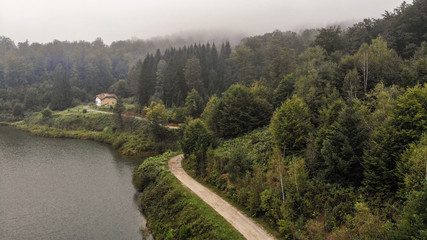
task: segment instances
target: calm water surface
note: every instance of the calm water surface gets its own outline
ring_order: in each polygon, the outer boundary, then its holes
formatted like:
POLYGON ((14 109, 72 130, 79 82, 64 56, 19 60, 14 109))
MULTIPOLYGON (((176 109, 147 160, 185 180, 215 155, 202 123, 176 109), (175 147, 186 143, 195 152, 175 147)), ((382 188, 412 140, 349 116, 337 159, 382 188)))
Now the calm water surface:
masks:
POLYGON ((117 156, 108 146, 94 142, 68 139, 56 139, 36 137, 9 127, 0 127, 0 240, 47 239, 141 239, 140 228, 145 222, 137 209, 134 199, 135 191, 131 183, 131 175, 132 167, 140 164, 135 160, 125 159, 117 156))

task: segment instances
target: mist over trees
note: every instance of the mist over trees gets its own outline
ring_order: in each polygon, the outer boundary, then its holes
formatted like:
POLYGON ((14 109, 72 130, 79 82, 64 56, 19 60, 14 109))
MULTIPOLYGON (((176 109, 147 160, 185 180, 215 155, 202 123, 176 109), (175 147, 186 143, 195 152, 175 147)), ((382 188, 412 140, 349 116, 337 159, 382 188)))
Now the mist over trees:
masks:
MULTIPOLYGON (((366 19, 346 29, 335 26, 318 29, 308 29, 299 33, 277 31, 259 36, 245 38, 233 49, 229 42, 200 44, 187 44, 196 39, 189 37, 169 36, 174 40, 162 39, 117 41, 108 46, 100 39, 90 42, 67 42, 55 41, 45 44, 23 42, 16 44, 7 37, 0 37, 0 109, 3 120, 7 120, 16 104, 21 103, 27 112, 40 110, 50 105, 54 109, 62 109, 79 104, 92 101, 95 95, 101 92, 111 91, 124 98, 132 97, 134 102, 139 103, 141 109, 152 101, 161 101, 168 107, 184 105, 188 93, 194 88, 205 102, 214 94, 219 95, 235 83, 248 86, 261 81, 262 85, 276 92, 277 101, 272 103, 277 107, 294 90, 304 95, 312 84, 328 84, 351 97, 359 97, 374 88, 376 84, 382 81, 387 85, 398 84, 402 86, 425 82, 426 70, 422 42, 426 40, 426 30, 422 20, 427 7, 425 1, 416 0, 412 5, 404 3, 392 12, 386 12, 381 19, 366 19), (310 50, 303 55, 313 59, 309 67, 295 71, 304 56, 298 56, 311 46, 320 46, 323 50, 310 50), (310 76, 314 82, 306 85, 297 80, 310 70, 310 76), (66 74, 62 78, 55 72, 60 66, 66 74), (55 103, 61 98, 57 96, 65 96, 64 103, 55 103), (321 81, 315 80, 323 75, 327 78, 321 81), (364 85, 358 84, 361 78, 364 85), (325 63, 320 59, 328 59, 325 63)), ((319 100, 313 98, 313 105, 319 100)))
MULTIPOLYGON (((45 109, 59 110, 93 101, 96 94, 107 91, 117 94, 124 102, 135 104, 136 114, 145 113, 151 122, 150 129, 158 143, 169 137, 162 126, 169 121, 184 124, 182 146, 189 167, 199 177, 222 192, 227 198, 270 226, 277 235, 285 239, 426 239, 427 218, 425 212, 426 187, 427 73, 427 0, 414 0, 413 4, 404 3, 392 12, 386 12, 381 19, 366 19, 346 29, 337 26, 305 30, 299 33, 276 31, 262 35, 244 38, 235 46, 226 41, 221 43, 192 43, 176 46, 164 42, 136 41, 119 41, 107 46, 99 39, 93 42, 54 42, 46 44, 15 43, 7 37, 0 37, 0 121, 20 120, 28 113, 45 109)), ((123 129, 123 121, 117 117, 116 126, 123 129)))

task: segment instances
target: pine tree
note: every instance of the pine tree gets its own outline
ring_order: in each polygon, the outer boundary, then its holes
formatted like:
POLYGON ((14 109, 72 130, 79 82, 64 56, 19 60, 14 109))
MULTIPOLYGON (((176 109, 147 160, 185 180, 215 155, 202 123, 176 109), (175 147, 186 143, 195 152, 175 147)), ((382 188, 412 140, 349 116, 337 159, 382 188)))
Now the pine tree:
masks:
POLYGON ((59 63, 55 69, 55 76, 54 83, 52 91, 51 108, 53 110, 63 110, 71 106, 72 101, 71 90, 71 86, 66 72, 63 68, 59 63))
POLYGON ((393 239, 427 239, 427 210, 426 206, 427 198, 427 181, 424 181, 420 190, 411 192, 403 210, 402 216, 398 219, 397 224, 397 230, 393 231, 392 234, 393 239))
POLYGON ((143 106, 148 104, 150 98, 154 93, 155 79, 152 73, 152 71, 150 67, 150 57, 147 53, 147 56, 143 62, 140 69, 140 72, 138 84, 138 100, 140 105, 143 106))
POLYGON ((418 141, 427 129, 427 91, 427 84, 424 87, 418 86, 408 89, 404 95, 400 96, 393 108, 393 113, 392 117, 386 120, 373 134, 372 141, 369 145, 370 147, 366 153, 363 164, 365 170, 364 174, 365 178, 364 181, 365 189, 372 200, 373 205, 381 205, 386 199, 395 198, 398 187, 404 180, 404 176, 400 175, 397 168, 405 150, 411 143, 418 141))
POLYGON ((124 127, 123 114, 125 110, 125 108, 121 99, 118 99, 116 105, 115 105, 113 110, 114 114, 114 120, 116 129, 117 129, 120 131, 122 131, 124 127))
POLYGON ((201 62, 200 61, 195 55, 187 60, 184 70, 184 74, 187 85, 189 89, 195 89, 200 93, 204 93, 203 83, 201 78, 202 76, 201 62))
POLYGON ((321 136, 322 140, 317 140, 318 148, 318 160, 323 168, 319 170, 324 178, 329 182, 341 184, 347 187, 350 186, 360 186, 363 178, 362 158, 368 135, 367 129, 362 120, 362 116, 359 109, 359 104, 356 102, 350 102, 348 106, 347 104, 340 112, 336 121, 330 125, 326 125, 321 136))
POLYGON ((166 77, 166 73, 168 66, 167 62, 163 59, 159 61, 157 65, 156 76, 156 82, 155 89, 152 101, 163 101, 164 96, 164 92, 166 77))
POLYGON ((185 101, 185 105, 188 115, 192 116, 194 118, 198 118, 203 111, 204 105, 201 97, 198 92, 194 89, 192 89, 192 91, 188 94, 186 99, 185 101))

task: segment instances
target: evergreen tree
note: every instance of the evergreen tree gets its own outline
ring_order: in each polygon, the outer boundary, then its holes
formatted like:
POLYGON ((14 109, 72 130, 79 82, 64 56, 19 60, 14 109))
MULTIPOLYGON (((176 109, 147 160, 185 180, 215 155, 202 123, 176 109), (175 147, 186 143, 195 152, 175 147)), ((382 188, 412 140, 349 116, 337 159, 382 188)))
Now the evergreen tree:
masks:
MULTIPOLYGON (((135 64, 130 70, 128 74, 128 79, 127 77, 129 89, 130 93, 134 96, 138 96, 138 100, 139 98, 140 100, 141 94, 139 91, 140 87, 139 86, 141 81, 142 75, 141 77, 142 69, 142 64, 141 60, 138 60, 135 64)), ((147 57, 144 61, 144 62, 147 61, 147 57)))
POLYGON ((53 110, 63 110, 71 106, 72 101, 71 90, 71 86, 66 72, 63 68, 59 63, 55 69, 55 74, 54 83, 52 91, 51 108, 53 110))
POLYGON ((340 26, 331 26, 333 27, 324 28, 320 29, 319 34, 316 38, 313 45, 317 45, 321 47, 326 50, 329 55, 334 52, 339 50, 343 50, 344 46, 344 42, 341 35, 342 31, 340 26))
POLYGON ((398 173, 397 167, 406 148, 412 143, 417 141, 421 138, 422 134, 427 128, 427 93, 427 84, 424 87, 418 86, 408 89, 405 94, 399 97, 394 107, 392 117, 388 119, 374 132, 370 146, 364 159, 365 178, 364 183, 366 191, 373 201, 373 204, 381 204, 385 200, 391 198, 396 197, 395 193, 398 191, 398 186, 404 181, 403 176, 398 173))
POLYGON ((290 74, 295 71, 296 65, 296 61, 295 52, 291 50, 285 48, 280 50, 280 55, 275 58, 271 60, 269 67, 270 71, 271 85, 270 85, 274 90, 286 75, 290 74))
POLYGON ((359 107, 359 103, 355 102, 350 102, 349 105, 345 105, 343 109, 340 112, 336 121, 330 125, 325 125, 321 139, 317 140, 319 152, 318 153, 318 160, 323 167, 323 169, 319 169, 320 174, 329 182, 341 184, 345 186, 360 186, 363 177, 362 158, 368 135, 367 129, 364 125, 359 107))
POLYGON ((201 62, 200 61, 195 55, 187 60, 184 70, 184 74, 188 89, 196 89, 197 92, 202 93, 204 92, 203 87, 203 83, 201 78, 202 76, 201 62))
POLYGON ((254 82, 255 78, 255 67, 253 63, 254 53, 250 48, 240 46, 230 55, 230 61, 232 64, 233 76, 235 80, 238 84, 241 84, 246 86, 250 86, 254 82))
POLYGON ((414 57, 411 61, 411 63, 414 73, 415 71, 415 77, 414 75, 415 80, 414 82, 419 84, 423 84, 427 83, 427 42, 423 42, 418 50, 415 52, 414 57))
POLYGON ((150 58, 148 54, 147 53, 147 57, 144 60, 140 69, 140 76, 138 86, 138 100, 140 105, 143 106, 148 104, 150 98, 154 93, 155 79, 152 73, 152 71, 150 67, 150 58))
POLYGON ((398 219, 397 224, 397 230, 392 232, 392 239, 427 239, 427 210, 426 206, 427 198, 427 181, 424 181, 422 188, 418 191, 413 191, 411 192, 408 200, 405 205, 401 218, 398 219))
POLYGON ((26 72, 27 67, 25 63, 25 58, 21 56, 13 54, 9 54, 5 60, 6 60, 4 66, 4 77, 5 85, 9 87, 16 87, 25 85, 27 83, 26 72))
POLYGON ((162 59, 162 60, 159 61, 157 65, 156 76, 156 81, 155 90, 153 98, 153 101, 163 101, 164 96, 164 92, 166 77, 166 73, 168 65, 166 61, 162 59))
POLYGON ((399 175, 404 179, 400 187, 399 194, 402 198, 406 198, 409 193, 413 190, 419 190, 422 188, 423 182, 427 180, 427 134, 423 134, 423 135, 419 142, 411 144, 409 148, 406 150, 402 156, 402 159, 399 163, 397 167, 399 175))
POLYGON ((125 110, 125 105, 124 107, 123 103, 121 99, 118 99, 116 105, 115 105, 113 110, 114 114, 114 121, 116 129, 117 129, 120 131, 122 131, 124 128, 123 114, 125 110))
POLYGON ((294 89, 295 80, 295 76, 294 74, 290 74, 286 76, 284 76, 279 85, 274 91, 274 105, 275 107, 279 107, 283 102, 292 97, 292 96, 294 89))
POLYGON ((186 99, 185 101, 185 105, 187 112, 187 114, 193 117, 194 118, 198 118, 203 111, 204 106, 203 101, 201 97, 198 92, 194 89, 192 89, 192 91, 188 94, 186 99))
POLYGON ((325 50, 317 46, 307 49, 304 53, 299 56, 298 61, 299 65, 295 72, 295 93, 299 98, 303 99, 305 103, 309 108, 312 121, 316 127, 319 123, 319 112, 324 104, 324 100, 333 93, 332 85, 335 80, 336 74, 338 68, 337 64, 327 60, 327 55, 325 50))

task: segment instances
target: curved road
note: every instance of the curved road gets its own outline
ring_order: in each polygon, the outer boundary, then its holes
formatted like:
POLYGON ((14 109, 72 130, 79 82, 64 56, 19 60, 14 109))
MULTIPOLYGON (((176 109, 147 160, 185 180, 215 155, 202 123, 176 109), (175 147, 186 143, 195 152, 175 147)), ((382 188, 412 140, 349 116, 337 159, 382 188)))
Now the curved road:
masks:
POLYGON ((172 173, 182 184, 188 188, 216 211, 222 216, 237 230, 247 239, 263 239, 261 240, 276 239, 272 236, 258 224, 217 195, 209 189, 205 187, 196 181, 188 175, 182 167, 181 163, 183 158, 183 154, 177 156, 170 159, 168 163, 169 168, 172 173))

